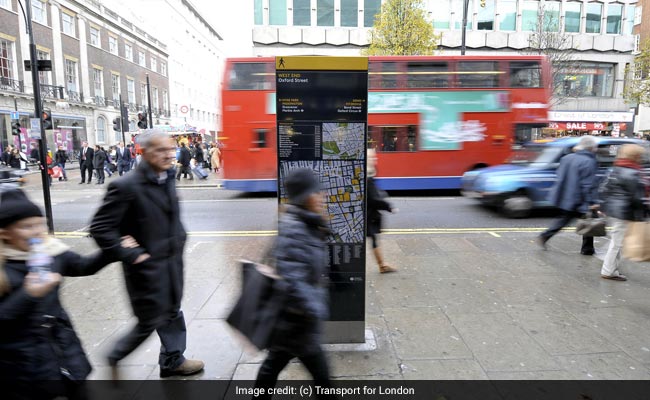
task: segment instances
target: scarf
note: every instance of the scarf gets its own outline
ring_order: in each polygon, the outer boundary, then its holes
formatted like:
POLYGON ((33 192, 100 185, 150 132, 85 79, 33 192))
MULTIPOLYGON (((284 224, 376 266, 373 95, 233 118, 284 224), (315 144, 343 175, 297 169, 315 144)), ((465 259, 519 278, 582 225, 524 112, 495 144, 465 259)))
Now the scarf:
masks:
MULTIPOLYGON (((58 239, 51 237, 47 236, 42 246, 43 250, 50 256, 54 257, 68 251, 69 247, 58 239)), ((3 251, 4 260, 26 261, 28 258, 30 253, 10 247, 5 245, 3 251)))
POLYGON ((641 170, 641 166, 638 163, 628 159, 616 159, 614 162, 614 166, 616 166, 635 169, 637 170, 641 170))

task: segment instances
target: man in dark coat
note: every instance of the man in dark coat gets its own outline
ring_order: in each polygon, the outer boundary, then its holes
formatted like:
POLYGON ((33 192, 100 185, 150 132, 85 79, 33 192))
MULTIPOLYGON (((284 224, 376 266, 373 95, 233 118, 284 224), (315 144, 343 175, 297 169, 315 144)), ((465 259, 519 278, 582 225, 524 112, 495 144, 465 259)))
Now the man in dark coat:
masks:
POLYGON ((181 145, 178 162, 180 164, 176 177, 177 180, 180 180, 181 174, 187 179, 189 174, 189 179, 191 180, 193 179, 192 172, 190 167, 190 163, 192 156, 189 150, 186 146, 184 142, 182 142, 181 145))
POLYGON ((133 172, 111 183, 104 200, 92 222, 90 231, 100 248, 122 261, 127 290, 133 310, 138 322, 131 332, 119 340, 108 356, 109 363, 113 368, 113 377, 118 378, 117 363, 133 351, 155 330, 158 334, 162 343, 159 360, 160 376, 189 375, 200 372, 204 365, 202 361, 185 359, 183 355, 186 348, 186 328, 183 313, 180 308, 183 291, 183 251, 186 240, 186 233, 180 219, 179 203, 176 191, 172 166, 175 148, 173 140, 163 133, 154 132, 141 135, 142 161, 133 172), (119 246, 121 237, 126 235, 133 237, 140 247, 125 249, 119 246))
MULTIPOLYGON (((65 166, 67 159, 67 153, 62 145, 60 145, 57 150, 55 154, 55 161, 56 165, 60 167, 62 171, 64 181, 68 181, 67 176, 65 168, 65 166)), ((61 178, 58 179, 61 180, 61 178)))
POLYGON ((117 169, 120 176, 129 171, 131 164, 131 154, 130 149, 124 147, 124 145, 122 142, 118 142, 118 145, 116 151, 117 165, 117 169))
MULTIPOLYGON (((574 148, 574 153, 564 156, 561 160, 557 172, 557 180, 550 193, 550 202, 561 210, 561 216, 545 231, 539 236, 538 240, 541 246, 546 250, 546 242, 574 219, 579 217, 588 212, 598 210, 598 182, 596 176, 598 166, 595 154, 597 150, 597 142, 593 136, 583 136, 574 148)), ((593 255, 595 251, 593 237, 583 236, 581 254, 586 255, 593 255)))
POLYGON ((85 179, 86 171, 88 171, 88 184, 90 184, 92 179, 94 167, 93 164, 94 150, 88 146, 88 143, 84 141, 82 144, 82 148, 79 153, 79 159, 81 174, 81 180, 80 184, 85 184, 85 179))

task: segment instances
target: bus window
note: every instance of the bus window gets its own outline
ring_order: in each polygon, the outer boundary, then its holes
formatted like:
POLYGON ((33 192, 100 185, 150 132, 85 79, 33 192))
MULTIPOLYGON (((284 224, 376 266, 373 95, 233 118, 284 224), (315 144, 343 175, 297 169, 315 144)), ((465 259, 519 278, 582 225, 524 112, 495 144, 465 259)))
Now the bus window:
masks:
POLYGON ((397 127, 382 127, 382 144, 381 151, 386 152, 393 152, 397 151, 397 127))
POLYGON ((231 90, 270 90, 274 89, 274 74, 267 70, 268 63, 234 63, 230 72, 228 87, 231 90))
POLYGON ((449 74, 448 64, 445 62, 409 62, 407 65, 407 86, 410 88, 440 88, 449 86, 448 81, 449 74))
POLYGON ((373 138, 369 140, 368 146, 382 152, 413 152, 417 151, 417 126, 413 125, 407 126, 370 126, 370 136, 373 138))
POLYGON ((407 151, 414 152, 412 151, 417 151, 417 126, 413 125, 409 126, 408 125, 407 136, 407 151))
POLYGON ((399 75, 398 68, 399 63, 393 62, 372 62, 369 66, 369 76, 370 74, 369 84, 371 89, 390 88, 398 88, 398 79, 399 75))
POLYGON ((464 61, 458 63, 458 86, 465 88, 490 88, 499 87, 499 80, 502 73, 498 67, 498 62, 484 61, 464 61))
POLYGON ((510 63, 510 83, 511 87, 541 87, 541 67, 539 61, 514 61, 510 63))
POLYGON ((254 132, 254 137, 253 144, 255 148, 266 148, 268 145, 267 137, 268 133, 268 129, 256 129, 254 132))

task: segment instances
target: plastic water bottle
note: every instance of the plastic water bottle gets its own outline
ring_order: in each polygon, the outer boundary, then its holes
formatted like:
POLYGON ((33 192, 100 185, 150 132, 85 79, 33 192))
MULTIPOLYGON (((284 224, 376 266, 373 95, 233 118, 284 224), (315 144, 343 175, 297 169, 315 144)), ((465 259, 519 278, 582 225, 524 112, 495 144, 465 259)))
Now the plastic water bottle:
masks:
POLYGON ((43 282, 49 280, 49 274, 52 262, 52 257, 46 253, 43 247, 43 240, 39 238, 33 238, 29 240, 30 250, 29 256, 26 262, 26 266, 28 267, 29 271, 38 275, 40 281, 43 282))

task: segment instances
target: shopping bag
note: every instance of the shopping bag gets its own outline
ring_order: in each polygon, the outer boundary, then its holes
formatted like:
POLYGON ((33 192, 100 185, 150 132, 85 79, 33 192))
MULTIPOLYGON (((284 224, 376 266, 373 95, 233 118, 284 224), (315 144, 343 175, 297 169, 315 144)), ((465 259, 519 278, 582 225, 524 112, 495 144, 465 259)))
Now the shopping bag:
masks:
POLYGON ((63 176, 62 170, 60 167, 56 166, 55 166, 53 167, 52 168, 52 178, 55 179, 62 178, 63 176))
POLYGON ((606 236, 606 219, 600 214, 594 213, 589 215, 585 218, 578 219, 576 226, 576 233, 583 236, 592 237, 599 237, 606 236))
POLYGON ((270 345, 275 325, 288 297, 288 284, 276 274, 275 269, 265 264, 240 259, 243 273, 242 280, 242 293, 226 320, 228 324, 238 332, 245 341, 245 347, 253 347, 258 350, 266 349, 270 345))
POLYGON ((628 223, 628 226, 623 243, 623 255, 624 257, 633 261, 650 261, 650 221, 633 221, 628 223))

